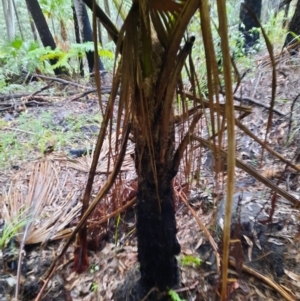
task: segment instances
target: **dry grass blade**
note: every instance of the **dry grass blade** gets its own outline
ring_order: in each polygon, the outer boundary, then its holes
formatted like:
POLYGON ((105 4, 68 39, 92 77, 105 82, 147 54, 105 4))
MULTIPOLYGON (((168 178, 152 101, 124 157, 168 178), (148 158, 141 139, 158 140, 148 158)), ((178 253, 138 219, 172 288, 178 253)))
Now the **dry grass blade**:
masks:
POLYGON ((221 300, 225 301, 227 297, 227 282, 228 264, 230 240, 230 234, 233 196, 235 187, 235 155, 236 151, 235 132, 234 100, 233 97, 231 71, 231 60, 229 47, 227 15, 226 12, 225 1, 217 1, 219 24, 219 28, 221 40, 221 46, 223 58, 224 78, 225 84, 226 106, 226 113, 228 140, 228 145, 227 166, 228 170, 227 175, 227 192, 225 214, 223 236, 223 254, 222 277, 222 283, 221 300))
POLYGON ((96 225, 99 225, 104 223, 109 220, 109 219, 118 215, 122 212, 134 205, 136 202, 136 197, 134 197, 134 198, 128 201, 125 205, 120 207, 115 211, 109 214, 97 221, 89 224, 88 227, 88 228, 92 228, 96 225))

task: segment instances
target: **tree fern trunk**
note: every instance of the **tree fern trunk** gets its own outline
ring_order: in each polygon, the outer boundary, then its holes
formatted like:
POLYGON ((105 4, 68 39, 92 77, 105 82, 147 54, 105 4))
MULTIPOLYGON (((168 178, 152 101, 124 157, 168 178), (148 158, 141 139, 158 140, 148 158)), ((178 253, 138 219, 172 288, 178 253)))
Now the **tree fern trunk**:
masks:
MULTIPOLYGON (((145 295, 151 288, 155 287, 162 291, 177 285, 179 277, 176 257, 174 256, 179 254, 180 250, 180 246, 176 237, 176 225, 174 207, 174 194, 172 180, 174 175, 171 169, 171 164, 173 155, 171 149, 167 149, 166 159, 164 164, 156 162, 157 176, 154 176, 153 169, 151 165, 151 156, 147 148, 137 143, 135 152, 138 177, 137 210, 137 227, 138 249, 138 258, 140 265, 140 269, 141 275, 140 284, 145 295)), ((154 146, 157 151, 159 148, 154 146)))

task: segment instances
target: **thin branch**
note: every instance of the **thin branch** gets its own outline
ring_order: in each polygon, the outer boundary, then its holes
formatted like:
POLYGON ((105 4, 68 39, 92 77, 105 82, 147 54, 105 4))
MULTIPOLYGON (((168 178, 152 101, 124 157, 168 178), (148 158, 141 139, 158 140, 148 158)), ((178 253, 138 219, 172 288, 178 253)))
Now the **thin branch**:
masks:
MULTIPOLYGON (((208 100, 193 95, 191 92, 187 91, 183 91, 186 97, 199 103, 204 107, 202 108, 209 108, 211 107, 208 100)), ((239 106, 235 105, 234 108, 236 110, 241 112, 245 112, 249 114, 252 113, 252 108, 249 106, 239 106)), ((221 112, 225 111, 226 105, 221 103, 217 106, 216 104, 213 104, 213 110, 220 110, 220 112, 221 112)))
POLYGON ((186 148, 190 141, 190 136, 192 133, 198 121, 201 117, 203 113, 202 111, 200 112, 199 112, 195 115, 187 132, 185 136, 178 147, 175 153, 173 161, 172 170, 174 173, 175 174, 177 173, 180 163, 181 159, 186 148))
POLYGON ((30 95, 28 96, 28 100, 33 98, 35 96, 39 94, 43 91, 48 89, 52 86, 53 82, 52 80, 49 84, 43 87, 39 90, 38 90, 30 95))
POLYGON ((180 198, 184 203, 190 211, 198 224, 202 230, 205 234, 213 249, 217 259, 218 257, 219 259, 218 250, 218 246, 214 239, 206 227, 201 221, 197 214, 193 209, 188 203, 186 199, 182 195, 180 191, 178 194, 180 198))
POLYGON ((88 229, 92 229, 94 227, 98 225, 100 225, 108 221, 109 219, 118 215, 122 212, 126 210, 128 208, 135 204, 136 200, 136 197, 135 197, 130 200, 123 206, 118 208, 118 209, 111 213, 107 215, 98 221, 92 223, 88 225, 88 229))
POLYGON ((33 301, 37 301, 41 300, 42 296, 42 295, 50 280, 54 274, 56 270, 56 266, 55 265, 53 269, 47 278, 46 280, 45 278, 45 280, 42 287, 39 292, 35 300, 33 301))

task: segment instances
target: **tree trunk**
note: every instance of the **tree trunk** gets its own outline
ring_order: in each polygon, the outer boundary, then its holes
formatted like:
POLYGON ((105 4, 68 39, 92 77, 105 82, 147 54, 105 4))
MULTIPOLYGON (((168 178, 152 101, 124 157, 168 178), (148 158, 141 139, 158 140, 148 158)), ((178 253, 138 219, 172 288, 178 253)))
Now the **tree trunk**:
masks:
POLYGON ((26 5, 28 13, 30 25, 34 40, 35 41, 37 41, 38 40, 37 35, 37 34, 34 22, 32 21, 32 17, 30 11, 28 7, 28 4, 26 0, 26 5))
MULTIPOLYGON (((72 9, 73 15, 74 25, 75 39, 76 43, 80 44, 81 42, 80 37, 79 26, 77 17, 74 5, 72 5, 72 9)), ((80 74, 83 78, 84 76, 84 70, 82 57, 79 57, 79 66, 80 74)))
MULTIPOLYGON (((137 281, 131 279, 116 292, 116 301, 155 300, 169 300, 168 290, 175 287, 179 284, 179 271, 176 257, 180 252, 180 246, 176 236, 177 231, 176 224, 174 203, 175 195, 173 185, 173 179, 177 173, 180 160, 188 141, 188 134, 175 151, 175 142, 174 111, 173 104, 177 87, 180 89, 180 73, 184 65, 185 60, 191 51, 195 37, 188 38, 184 46, 180 49, 180 42, 183 37, 187 26, 198 7, 199 0, 192 0, 180 8, 173 17, 155 28, 154 20, 151 27, 152 9, 149 0, 145 6, 142 1, 134 1, 121 30, 123 37, 118 41, 118 45, 122 42, 121 53, 122 57, 119 63, 120 71, 120 103, 124 102, 119 109, 125 108, 132 118, 132 134, 135 144, 135 165, 138 183, 136 212, 137 220, 136 226, 138 249, 138 259, 140 266, 140 278, 136 286, 132 285, 137 281), (175 27, 166 31, 167 24, 175 27)), ((168 5, 173 6, 174 1, 166 1, 166 5, 163 9, 165 14, 168 5)), ((192 124, 196 124, 197 119, 193 118, 192 124)), ((194 128, 190 125, 189 133, 194 128)), ((154 8, 158 10, 155 3, 154 8)))
POLYGON ((175 174, 172 170, 173 156, 173 141, 170 140, 169 147, 165 155, 165 163, 159 163, 159 144, 153 145, 153 149, 156 150, 155 159, 156 176, 154 175, 151 163, 149 149, 145 146, 143 141, 136 141, 135 157, 136 167, 138 178, 137 207, 137 228, 138 250, 138 258, 140 265, 141 278, 139 284, 138 297, 143 298, 152 288, 157 287, 160 291, 164 291, 177 285, 179 280, 177 262, 175 255, 180 254, 180 246, 176 237, 176 224, 174 208, 174 193, 172 180, 175 174))
POLYGON ((261 14, 261 21, 262 23, 266 23, 269 21, 271 12, 273 13, 275 18, 276 18, 279 12, 284 9, 287 10, 287 7, 289 7, 290 3, 293 0, 265 0, 263 3, 261 14))
POLYGON ((102 31, 102 26, 100 21, 98 19, 97 21, 98 35, 98 39, 101 45, 103 46, 103 42, 102 31))
MULTIPOLYGON (((286 39, 284 45, 284 47, 286 47, 290 45, 299 41, 300 31, 300 0, 297 1, 297 2, 295 11, 292 19, 289 25, 289 31, 287 34, 286 39), (297 36, 299 37, 294 37, 297 36)), ((294 49, 289 52, 292 54, 298 53, 299 47, 298 45, 297 49, 294 49)))
POLYGON ((282 28, 285 28, 287 26, 288 20, 289 9, 290 9, 291 0, 288 0, 288 2, 285 6, 284 16, 282 24, 282 28))
MULTIPOLYGON (((109 5, 108 0, 104 0, 104 10, 108 17, 111 18, 110 8, 109 5)), ((108 41, 111 41, 112 39, 109 33, 108 34, 108 41)))
POLYGON ((14 40, 15 36, 15 26, 14 22, 13 5, 12 0, 2 0, 4 17, 6 25, 7 35, 8 42, 14 40))
POLYGON ((247 53, 255 44, 259 39, 259 33, 257 32, 252 32, 252 29, 257 27, 258 26, 255 20, 244 6, 244 4, 250 8, 255 14, 259 20, 261 16, 262 0, 246 0, 241 4, 240 15, 241 24, 239 26, 239 31, 243 34, 245 41, 244 48, 245 46, 245 52, 247 53))
POLYGON ((13 5, 16 16, 17 22, 19 29, 22 41, 23 39, 24 41, 24 37, 22 28, 21 23, 19 17, 18 11, 17 10, 16 5, 14 0, 12 0, 13 5))
MULTIPOLYGON (((74 0, 74 5, 76 12, 78 22, 82 40, 82 42, 86 42, 93 41, 93 34, 86 7, 82 0, 74 0)), ((86 52, 86 54, 89 68, 89 72, 93 72, 94 68, 94 51, 92 51, 86 52)), ((104 71, 105 70, 102 62, 99 57, 99 65, 100 71, 104 71)))
MULTIPOLYGON (((56 45, 52 35, 50 31, 45 18, 43 14, 39 4, 37 0, 26 0, 26 3, 32 17, 34 21, 36 27, 39 33, 43 46, 45 47, 49 46, 53 51, 56 47, 56 45)), ((59 67, 54 69, 55 75, 60 75, 68 73, 64 70, 64 68, 59 67)), ((58 60, 56 59, 50 59, 51 66, 56 64, 58 60)))

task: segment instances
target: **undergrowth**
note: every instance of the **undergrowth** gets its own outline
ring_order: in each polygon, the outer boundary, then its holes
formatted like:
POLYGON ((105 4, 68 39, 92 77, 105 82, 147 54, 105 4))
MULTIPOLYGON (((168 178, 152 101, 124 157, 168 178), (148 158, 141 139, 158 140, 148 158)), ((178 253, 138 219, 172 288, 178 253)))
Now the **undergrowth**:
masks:
MULTIPOLYGON (((51 50, 50 47, 41 47, 36 41, 24 41, 19 38, 17 38, 11 42, 7 42, 2 46, 0 48, 0 89, 5 87, 8 84, 7 79, 14 75, 18 75, 24 72, 31 72, 33 73, 38 72, 44 74, 53 74, 54 68, 62 67, 69 71, 70 75, 79 74, 79 58, 85 58, 85 52, 94 51, 94 46, 93 42, 88 42, 80 44, 73 44, 67 45, 64 49, 58 48, 51 50), (51 66, 48 59, 57 59, 57 63, 55 65, 51 66)), ((102 48, 100 44, 98 45, 99 55, 106 68, 112 68, 113 64, 114 55, 113 51, 102 48)))
POLYGON ((58 119, 53 112, 42 110, 39 114, 23 112, 18 118, 10 122, 0 120, 0 169, 4 169, 10 166, 17 166, 21 161, 25 160, 35 159, 45 154, 50 146, 55 151, 67 151, 68 148, 75 148, 90 147, 97 134, 101 119, 99 114, 95 115, 89 114, 76 115, 66 114, 65 117, 58 119))
POLYGON ((6 247, 12 238, 13 238, 23 233, 19 232, 24 228, 29 221, 29 219, 25 212, 23 211, 9 222, 5 222, 5 223, 2 230, 0 234, 0 250, 6 247))

